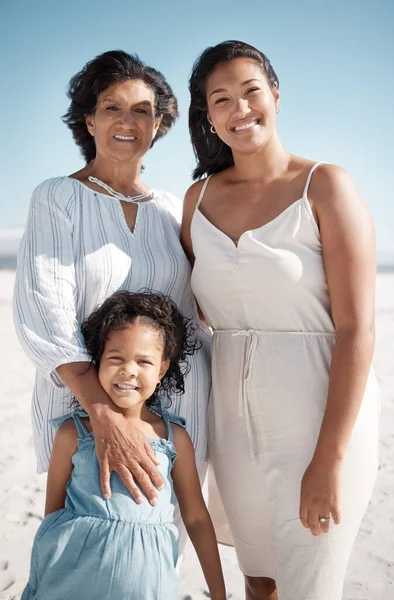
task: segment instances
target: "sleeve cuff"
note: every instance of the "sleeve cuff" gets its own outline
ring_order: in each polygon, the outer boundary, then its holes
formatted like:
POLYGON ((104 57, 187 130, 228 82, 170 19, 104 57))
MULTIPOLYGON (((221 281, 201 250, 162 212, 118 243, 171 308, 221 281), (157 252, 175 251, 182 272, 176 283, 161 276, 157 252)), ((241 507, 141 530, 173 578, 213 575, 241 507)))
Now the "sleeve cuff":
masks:
POLYGON ((58 367, 65 364, 69 364, 77 362, 86 362, 91 363, 91 356, 87 354, 81 353, 65 358, 50 367, 45 375, 47 379, 51 381, 55 387, 60 388, 65 388, 66 386, 64 382, 57 371, 58 367))

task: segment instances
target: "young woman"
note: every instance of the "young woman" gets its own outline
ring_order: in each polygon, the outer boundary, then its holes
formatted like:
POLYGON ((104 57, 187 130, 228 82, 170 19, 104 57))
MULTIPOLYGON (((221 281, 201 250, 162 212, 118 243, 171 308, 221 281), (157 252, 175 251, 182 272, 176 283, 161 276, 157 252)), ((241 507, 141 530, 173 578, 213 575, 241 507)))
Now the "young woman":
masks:
POLYGON ((374 343, 375 246, 372 220, 350 176, 341 168, 291 155, 281 144, 275 124, 280 108, 279 80, 265 54, 243 42, 229 41, 205 50, 195 63, 190 80, 190 132, 197 160, 195 178, 209 176, 193 185, 185 196, 182 240, 193 266, 192 287, 203 314, 214 330, 212 366, 213 387, 209 413, 209 438, 210 456, 246 586, 247 600, 340 600, 347 561, 375 482, 377 469, 378 399, 375 381, 370 369, 374 343))

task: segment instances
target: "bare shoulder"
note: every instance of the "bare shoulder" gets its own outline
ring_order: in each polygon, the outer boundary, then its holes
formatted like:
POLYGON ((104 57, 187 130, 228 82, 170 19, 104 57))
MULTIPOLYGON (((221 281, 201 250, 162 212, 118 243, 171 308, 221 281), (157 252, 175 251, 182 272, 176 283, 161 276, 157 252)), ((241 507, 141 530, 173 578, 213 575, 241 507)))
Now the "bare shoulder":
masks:
POLYGON ((184 200, 184 207, 190 210, 194 210, 196 205, 203 186, 206 180, 205 179, 201 179, 190 186, 186 192, 184 200))
POLYGON ((350 193, 357 193, 357 189, 351 175, 343 168, 337 165, 331 164, 322 164, 317 166, 312 177, 308 193, 308 197, 313 198, 314 202, 325 201, 329 198, 335 199, 339 195, 347 195, 350 193))
POLYGON ((174 437, 174 445, 176 449, 179 453, 187 451, 192 451, 194 454, 194 451, 191 439, 188 433, 185 428, 181 426, 176 424, 172 424, 173 431, 174 437))
POLYGON ((73 419, 71 418, 62 423, 57 432, 56 437, 68 439, 78 438, 78 435, 76 427, 73 419))
POLYGON ((370 218, 369 212, 366 204, 361 196, 351 175, 343 168, 339 166, 331 164, 321 164, 316 169, 313 174, 308 192, 308 199, 319 220, 320 218, 331 215, 342 220, 344 218, 351 217, 358 213, 366 218, 370 218))
POLYGON ((54 450, 66 451, 70 455, 76 453, 78 446, 78 433, 73 419, 69 419, 61 425, 56 433, 54 441, 54 450))

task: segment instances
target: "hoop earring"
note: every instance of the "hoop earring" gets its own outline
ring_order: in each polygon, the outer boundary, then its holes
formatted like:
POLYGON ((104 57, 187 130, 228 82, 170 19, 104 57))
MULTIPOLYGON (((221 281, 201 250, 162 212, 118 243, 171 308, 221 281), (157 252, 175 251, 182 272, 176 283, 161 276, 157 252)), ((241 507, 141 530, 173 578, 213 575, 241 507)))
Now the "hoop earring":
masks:
POLYGON ((158 382, 156 385, 156 392, 158 390, 161 384, 161 382, 158 382))
POLYGON ((213 134, 216 134, 217 133, 213 125, 211 125, 210 130, 213 134))
POLYGON ((281 109, 280 106, 280 104, 277 104, 276 107, 276 114, 279 114, 281 109))

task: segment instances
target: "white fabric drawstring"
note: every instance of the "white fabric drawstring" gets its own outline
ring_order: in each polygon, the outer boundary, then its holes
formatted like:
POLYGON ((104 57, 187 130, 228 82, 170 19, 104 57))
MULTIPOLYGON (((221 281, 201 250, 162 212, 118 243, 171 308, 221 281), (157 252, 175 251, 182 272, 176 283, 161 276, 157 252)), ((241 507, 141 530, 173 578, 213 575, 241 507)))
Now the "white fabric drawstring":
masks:
POLYGON ((254 356, 257 346, 257 333, 253 330, 240 330, 233 333, 232 336, 237 336, 241 335, 245 337, 244 350, 244 358, 241 365, 241 371, 239 391, 239 416, 244 418, 246 431, 248 439, 250 456, 253 462, 255 460, 256 456, 254 445, 252 425, 250 413, 249 398, 249 388, 248 384, 252 377, 254 356))
POLYGON ((103 188, 108 192, 108 194, 114 197, 119 200, 133 203, 137 203, 141 201, 146 201, 151 198, 153 194, 153 190, 148 190, 147 192, 134 196, 126 196, 114 190, 108 185, 97 178, 89 175, 88 180, 103 188))

